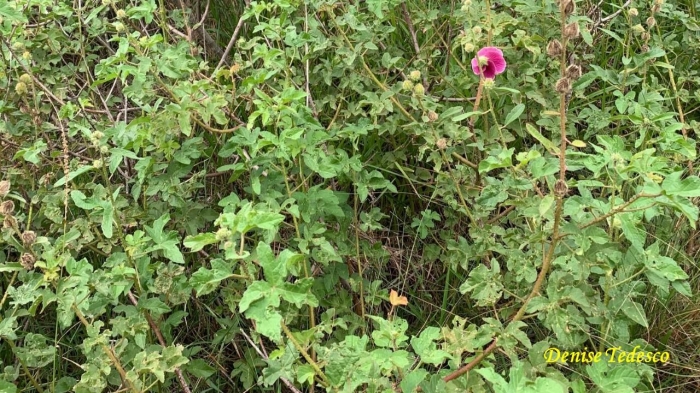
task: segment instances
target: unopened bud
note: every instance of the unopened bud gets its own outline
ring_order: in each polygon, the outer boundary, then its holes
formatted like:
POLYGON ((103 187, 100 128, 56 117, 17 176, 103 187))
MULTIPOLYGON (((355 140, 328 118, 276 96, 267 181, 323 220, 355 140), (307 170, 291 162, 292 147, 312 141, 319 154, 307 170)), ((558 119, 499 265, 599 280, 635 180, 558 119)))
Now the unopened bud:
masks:
POLYGON ((490 90, 491 89, 495 86, 495 82, 493 78, 485 78, 483 84, 483 85, 486 90, 490 90))
POLYGON ((638 10, 635 8, 630 8, 628 12, 629 15, 633 17, 639 16, 638 15, 638 10))
POLYGON ((413 90, 414 85, 412 81, 408 80, 404 80, 402 84, 402 89, 408 91, 413 90))
POLYGON ((28 51, 24 51, 22 55, 22 58, 25 60, 31 60, 32 58, 32 56, 30 52, 28 51))
POLYGON ((437 149, 444 150, 447 146, 447 141, 445 138, 441 138, 437 140, 436 145, 439 148, 437 149))
POLYGON ((120 9, 116 11, 116 15, 118 19, 122 19, 126 17, 126 12, 122 9, 120 9))
POLYGON ((420 80, 421 76, 421 75, 420 71, 416 70, 410 72, 409 77, 412 81, 416 82, 420 80))
POLYGON ((654 27, 656 25, 656 21, 654 17, 653 16, 648 18, 647 17, 646 22, 647 26, 650 28, 654 27))
POLYGON ((27 87, 25 83, 20 81, 15 86, 15 90, 17 94, 22 95, 26 94, 28 90, 27 91, 27 87))
POLYGON ((32 79, 30 75, 25 73, 26 74, 22 74, 19 78, 20 82, 22 82, 26 84, 30 84, 32 81, 32 79))
POLYGON ((464 50, 467 52, 473 52, 475 50, 475 46, 471 43, 468 43, 464 44, 464 50))
POLYGON ((637 24, 633 26, 632 25, 631 30, 636 34, 640 34, 644 32, 645 31, 644 27, 640 24, 637 24))
POLYGON ((422 84, 419 83, 414 86, 413 91, 416 96, 422 96, 425 92, 425 90, 422 84))
POLYGON ((438 118, 438 114, 432 110, 428 112, 428 118, 430 122, 433 122, 437 120, 438 118))
POLYGON ((476 26, 472 28, 472 32, 476 35, 480 35, 482 32, 482 28, 480 26, 476 26))

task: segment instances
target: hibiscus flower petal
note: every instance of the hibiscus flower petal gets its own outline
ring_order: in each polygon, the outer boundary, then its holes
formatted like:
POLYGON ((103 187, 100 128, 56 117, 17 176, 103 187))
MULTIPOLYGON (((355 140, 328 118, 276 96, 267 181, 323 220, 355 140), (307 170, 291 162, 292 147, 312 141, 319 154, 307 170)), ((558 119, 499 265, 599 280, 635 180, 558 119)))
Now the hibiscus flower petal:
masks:
POLYGON ((478 64, 478 60, 477 58, 473 58, 471 63, 472 65, 472 69, 475 74, 478 75, 480 74, 480 69, 478 64))
POLYGON ((486 78, 494 78, 496 74, 497 74, 496 69, 492 61, 489 61, 487 66, 486 66, 482 68, 483 72, 483 76, 486 78))

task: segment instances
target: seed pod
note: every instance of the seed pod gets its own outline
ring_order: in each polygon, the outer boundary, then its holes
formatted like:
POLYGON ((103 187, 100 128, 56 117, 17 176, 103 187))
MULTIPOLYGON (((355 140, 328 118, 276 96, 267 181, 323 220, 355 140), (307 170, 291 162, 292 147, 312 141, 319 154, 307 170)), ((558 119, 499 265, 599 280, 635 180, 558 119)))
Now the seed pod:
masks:
POLYGON ((573 39, 577 38, 580 34, 580 28, 577 22, 573 22, 569 24, 567 24, 564 28, 564 36, 569 39, 573 39))
POLYGON ((10 181, 6 180, 2 180, 4 181, 0 181, 0 198, 4 198, 9 192, 11 185, 10 181))
POLYGON ((578 79, 582 75, 582 71, 580 66, 573 64, 566 68, 566 77, 567 77, 573 80, 578 79))
POLYGON ((555 89, 558 93, 563 94, 568 94, 571 89, 571 81, 568 77, 565 77, 561 78, 556 82, 555 89))
POLYGON ((575 4, 574 0, 563 0, 560 4, 560 10, 564 15, 568 17, 570 15, 575 11, 575 4))
POLYGON ((567 195, 568 191, 568 187, 566 183, 560 179, 558 180, 557 180, 554 187, 554 191, 555 195, 559 198, 561 198, 567 195))
POLYGON ((35 232, 30 230, 29 230, 22 233, 21 238, 25 246, 30 246, 35 243, 37 237, 35 232))
POLYGON ((14 205, 13 201, 9 200, 7 200, 0 204, 0 214, 2 214, 8 216, 12 215, 14 211, 14 205))
POLYGON ((646 22, 647 26, 650 28, 654 27, 656 25, 656 21, 654 17, 652 16, 648 18, 647 17, 646 22))
POLYGON ((20 258, 20 262, 21 266, 27 270, 31 270, 34 268, 34 264, 36 260, 34 256, 28 253, 23 253, 20 258))
POLYGON ((547 48, 547 54, 551 57, 559 57, 562 53, 562 45, 560 41, 556 39, 553 40, 548 43, 547 48))
POLYGON ((16 228, 17 226, 17 222, 16 218, 10 215, 6 215, 3 220, 3 228, 5 229, 9 229, 16 228))

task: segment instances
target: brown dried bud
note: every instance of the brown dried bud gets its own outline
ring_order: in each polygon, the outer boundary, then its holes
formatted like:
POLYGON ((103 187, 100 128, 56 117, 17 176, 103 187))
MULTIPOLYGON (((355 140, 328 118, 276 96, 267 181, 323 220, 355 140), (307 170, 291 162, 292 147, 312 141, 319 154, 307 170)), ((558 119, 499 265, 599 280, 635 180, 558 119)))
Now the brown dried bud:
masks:
POLYGON ((565 75, 569 78, 573 80, 580 78, 582 74, 582 71, 580 66, 573 64, 568 67, 567 67, 565 75))
POLYGON ((556 39, 553 40, 548 43, 547 48, 547 54, 551 57, 559 57, 562 53, 562 45, 560 41, 556 39))
POLYGON ((559 198, 561 198, 567 195, 568 191, 568 187, 565 181, 564 181, 560 179, 558 180, 557 180, 554 186, 554 191, 555 195, 559 198))
POLYGON ((24 245, 29 246, 30 246, 35 243, 35 242, 37 238, 36 233, 33 231, 29 230, 22 233, 21 238, 23 242, 24 245))
POLYGON ((31 270, 34 268, 34 264, 36 260, 34 256, 28 253, 23 253, 20 258, 20 262, 21 266, 27 270, 31 270))
POLYGON ((15 217, 8 215, 4 217, 3 222, 3 228, 5 229, 9 229, 16 228, 17 226, 17 221, 15 217))
POLYGON ((651 13, 654 14, 658 13, 660 10, 661 6, 658 4, 654 4, 651 9, 651 13))
POLYGON ((9 200, 7 200, 0 204, 0 214, 7 215, 12 215, 14 211, 14 205, 13 201, 9 200))
POLYGON ((560 4, 560 11, 566 16, 568 16, 572 14, 575 10, 575 4, 574 0, 562 0, 560 4))
POLYGON ((567 24, 564 28, 564 36, 569 39, 573 39, 577 38, 580 34, 580 30, 579 26, 577 22, 573 22, 569 24, 567 24))
POLYGON ((646 31, 641 34, 641 36, 642 40, 646 42, 650 39, 650 34, 646 31))
POLYGON ((571 88, 571 81, 568 77, 564 77, 562 78, 561 78, 556 82, 555 89, 558 93, 563 94, 567 94, 570 92, 571 88))
POLYGON ((437 120, 438 118, 438 114, 432 110, 428 112, 428 118, 430 122, 433 122, 437 120))
POLYGON ((441 138, 437 140, 436 144, 438 148, 438 149, 443 150, 447 147, 447 141, 445 138, 441 138))
POLYGON ((0 197, 4 198, 9 192, 11 185, 10 181, 6 180, 2 180, 4 181, 0 181, 0 197))
POLYGON ((648 18, 647 17, 646 22, 647 26, 650 28, 654 27, 656 25, 656 21, 654 17, 652 16, 648 18))

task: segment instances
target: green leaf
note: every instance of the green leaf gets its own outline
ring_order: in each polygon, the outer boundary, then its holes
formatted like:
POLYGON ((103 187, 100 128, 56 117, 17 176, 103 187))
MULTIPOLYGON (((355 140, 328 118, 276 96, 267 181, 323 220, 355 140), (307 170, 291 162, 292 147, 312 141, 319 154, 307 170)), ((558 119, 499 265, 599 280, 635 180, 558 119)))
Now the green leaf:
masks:
POLYGON ((516 105, 508 114, 502 127, 505 127, 512 122, 518 119, 521 114, 522 114, 525 108, 525 105, 521 103, 521 104, 516 105))
POLYGON ((93 167, 95 166, 90 165, 88 166, 83 166, 74 171, 69 172, 68 176, 67 177, 65 176, 60 179, 55 183, 54 182, 53 187, 58 187, 62 186, 67 182, 72 180, 76 177, 80 175, 88 172, 96 168, 93 167))
POLYGON ((647 317, 643 308, 639 303, 635 302, 630 299, 625 299, 621 307, 621 309, 625 315, 635 322, 645 327, 648 327, 647 317))
POLYGON ((555 146, 553 142, 543 136, 535 127, 528 123, 526 125, 526 129, 530 135, 536 139, 544 147, 552 154, 557 155, 559 154, 557 147, 555 146))
POLYGON ((226 279, 233 277, 232 268, 226 261, 217 258, 211 261, 211 265, 212 269, 208 269, 203 267, 199 268, 190 278, 190 284, 195 290, 198 297, 212 292, 218 288, 220 282, 226 279))
POLYGON ((216 373, 216 368, 212 367, 208 363, 201 359, 193 359, 188 364, 183 367, 184 370, 198 378, 206 379, 216 373))
POLYGON ((183 245, 191 249, 192 252, 197 252, 203 249, 205 246, 216 243, 218 242, 214 233, 202 233, 192 236, 187 236, 183 242, 183 245))

